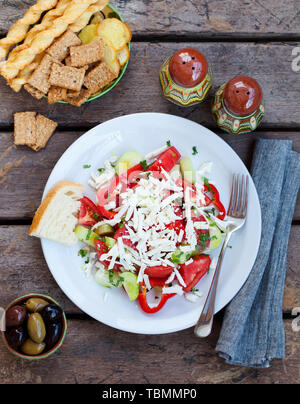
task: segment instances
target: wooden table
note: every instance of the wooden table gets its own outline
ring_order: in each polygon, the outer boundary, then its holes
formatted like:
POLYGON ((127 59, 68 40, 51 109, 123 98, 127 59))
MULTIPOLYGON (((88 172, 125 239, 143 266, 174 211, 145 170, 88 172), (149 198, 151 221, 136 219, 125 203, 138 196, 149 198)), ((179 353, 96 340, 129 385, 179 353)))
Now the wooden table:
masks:
MULTIPOLYGON (((194 337, 192 329, 164 336, 152 336, 132 335, 112 329, 93 320, 84 314, 63 294, 50 274, 42 254, 39 240, 28 237, 27 232, 35 210, 39 204, 46 181, 55 163, 66 149, 88 129, 106 120, 130 113, 149 111, 163 112, 185 117, 217 131, 210 112, 210 102, 183 110, 162 99, 158 78, 158 71, 163 61, 179 47, 192 46, 203 52, 213 67, 215 88, 235 75, 246 74, 255 76, 263 86, 266 103, 266 116, 259 130, 253 135, 232 136, 220 133, 221 137, 236 151, 246 164, 250 167, 255 140, 260 137, 293 140, 294 150, 300 152, 300 73, 292 71, 293 49, 300 45, 300 9, 298 0, 283 1, 277 0, 176 0, 176 6, 172 0, 113 0, 112 4, 119 10, 131 27, 134 34, 130 66, 123 80, 111 93, 78 109, 67 105, 49 105, 44 101, 35 100, 25 93, 15 94, 1 80, 0 85, 0 249, 0 279, 1 307, 17 297, 32 291, 49 294, 61 303, 68 316, 69 330, 64 346, 57 354, 43 362, 30 363, 16 359, 0 346, 0 381, 4 383, 213 383, 295 383, 300 381, 299 333, 292 331, 292 309, 300 306, 300 262, 299 257, 300 235, 300 200, 298 200, 291 232, 288 258, 286 286, 283 310, 287 340, 286 360, 274 360, 270 369, 258 370, 228 366, 214 352, 222 317, 218 314, 214 334, 206 340, 199 340, 194 337), (26 148, 13 146, 13 112, 35 110, 57 121, 59 126, 46 149, 36 153, 26 148)), ((4 35, 8 28, 34 0, 0 0, 0 35, 4 35)))

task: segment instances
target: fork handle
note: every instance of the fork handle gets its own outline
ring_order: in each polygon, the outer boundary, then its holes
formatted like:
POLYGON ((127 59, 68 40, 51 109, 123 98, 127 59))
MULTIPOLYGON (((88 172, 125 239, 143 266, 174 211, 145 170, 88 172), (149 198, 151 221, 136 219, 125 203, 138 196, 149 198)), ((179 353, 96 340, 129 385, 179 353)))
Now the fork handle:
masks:
POLYGON ((216 295, 218 284, 220 272, 223 260, 226 250, 227 246, 233 232, 228 232, 224 241, 219 257, 214 275, 210 289, 204 306, 202 312, 196 325, 194 329, 195 335, 199 337, 204 338, 210 335, 213 323, 214 311, 216 295))

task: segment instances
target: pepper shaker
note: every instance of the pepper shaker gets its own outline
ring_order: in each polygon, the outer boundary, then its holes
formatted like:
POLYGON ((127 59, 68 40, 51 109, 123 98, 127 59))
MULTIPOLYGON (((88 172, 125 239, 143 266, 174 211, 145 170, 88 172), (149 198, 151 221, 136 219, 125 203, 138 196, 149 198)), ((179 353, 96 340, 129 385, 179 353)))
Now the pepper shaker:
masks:
POLYGON ((180 106, 187 107, 200 103, 206 98, 207 94, 212 86, 213 78, 211 69, 204 55, 196 49, 189 48, 185 48, 178 51, 172 56, 167 59, 161 68, 160 73, 160 79, 163 92, 165 97, 170 101, 180 106))
POLYGON ((246 76, 236 76, 227 83, 223 84, 216 93, 213 102, 212 112, 215 118, 218 127, 227 132, 234 134, 248 133, 257 129, 265 113, 265 109, 262 89, 258 82, 253 78, 246 76))

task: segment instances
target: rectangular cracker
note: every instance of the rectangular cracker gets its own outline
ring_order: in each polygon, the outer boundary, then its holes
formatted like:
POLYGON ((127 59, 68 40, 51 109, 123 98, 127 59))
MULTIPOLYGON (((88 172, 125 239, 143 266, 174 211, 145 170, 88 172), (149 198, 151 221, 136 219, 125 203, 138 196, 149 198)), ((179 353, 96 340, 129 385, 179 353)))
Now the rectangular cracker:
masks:
POLYGON ((26 145, 31 146, 35 144, 37 139, 36 128, 36 112, 19 112, 14 114, 14 145, 26 145))
POLYGON ((84 85, 90 90, 92 94, 96 93, 111 82, 117 77, 116 73, 104 62, 102 62, 89 72, 86 75, 84 81, 84 85))
MULTIPOLYGON (((72 67, 71 62, 71 58, 69 55, 64 61, 66 66, 68 66, 72 67)), ((86 70, 87 71, 90 67, 92 65, 85 65, 81 67, 81 68, 86 70)))
POLYGON ((104 58, 104 47, 103 40, 101 39, 97 41, 93 41, 88 44, 77 46, 70 46, 70 52, 71 66, 76 67, 81 67, 95 62, 100 61, 104 58))
POLYGON ((49 91, 50 86, 49 82, 49 78, 52 64, 56 61, 50 56, 46 54, 43 58, 41 62, 35 70, 28 81, 29 84, 45 94, 49 91))
POLYGON ((36 118, 36 140, 35 144, 30 147, 35 151, 37 151, 40 149, 45 147, 48 141, 54 132, 57 126, 57 123, 51 120, 40 114, 38 114, 36 118))
POLYGON ((40 99, 44 96, 44 93, 37 89, 28 83, 24 85, 24 88, 30 95, 39 100, 40 99))
POLYGON ((85 69, 79 69, 72 67, 60 65, 56 63, 53 63, 52 66, 49 81, 51 85, 64 88, 71 90, 78 91, 80 90, 83 84, 85 73, 85 69))
POLYGON ((48 93, 48 103, 51 104, 61 101, 64 101, 67 96, 67 90, 64 88, 59 87, 55 86, 51 86, 51 87, 48 93))
POLYGON ((67 30, 64 34, 59 37, 47 50, 47 53, 55 59, 59 61, 63 60, 68 56, 69 52, 69 48, 72 46, 81 45, 82 42, 76 34, 70 30, 67 30))
POLYGON ((85 89, 83 88, 78 96, 74 97, 76 96, 67 97, 66 100, 68 103, 74 106, 80 107, 90 96, 91 94, 90 90, 85 89))

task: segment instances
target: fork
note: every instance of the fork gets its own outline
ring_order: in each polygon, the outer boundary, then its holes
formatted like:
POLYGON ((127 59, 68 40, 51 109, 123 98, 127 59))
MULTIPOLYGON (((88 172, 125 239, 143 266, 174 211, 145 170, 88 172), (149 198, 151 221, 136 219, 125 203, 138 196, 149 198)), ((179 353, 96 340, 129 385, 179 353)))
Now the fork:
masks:
POLYGON ((241 228, 244 224, 246 220, 248 200, 249 177, 246 175, 234 174, 233 177, 230 202, 227 215, 228 223, 226 229, 226 236, 220 253, 215 272, 212 282, 204 307, 194 330, 195 335, 199 337, 204 338, 210 335, 212 328, 216 295, 219 277, 224 256, 230 239, 233 233, 241 228))

